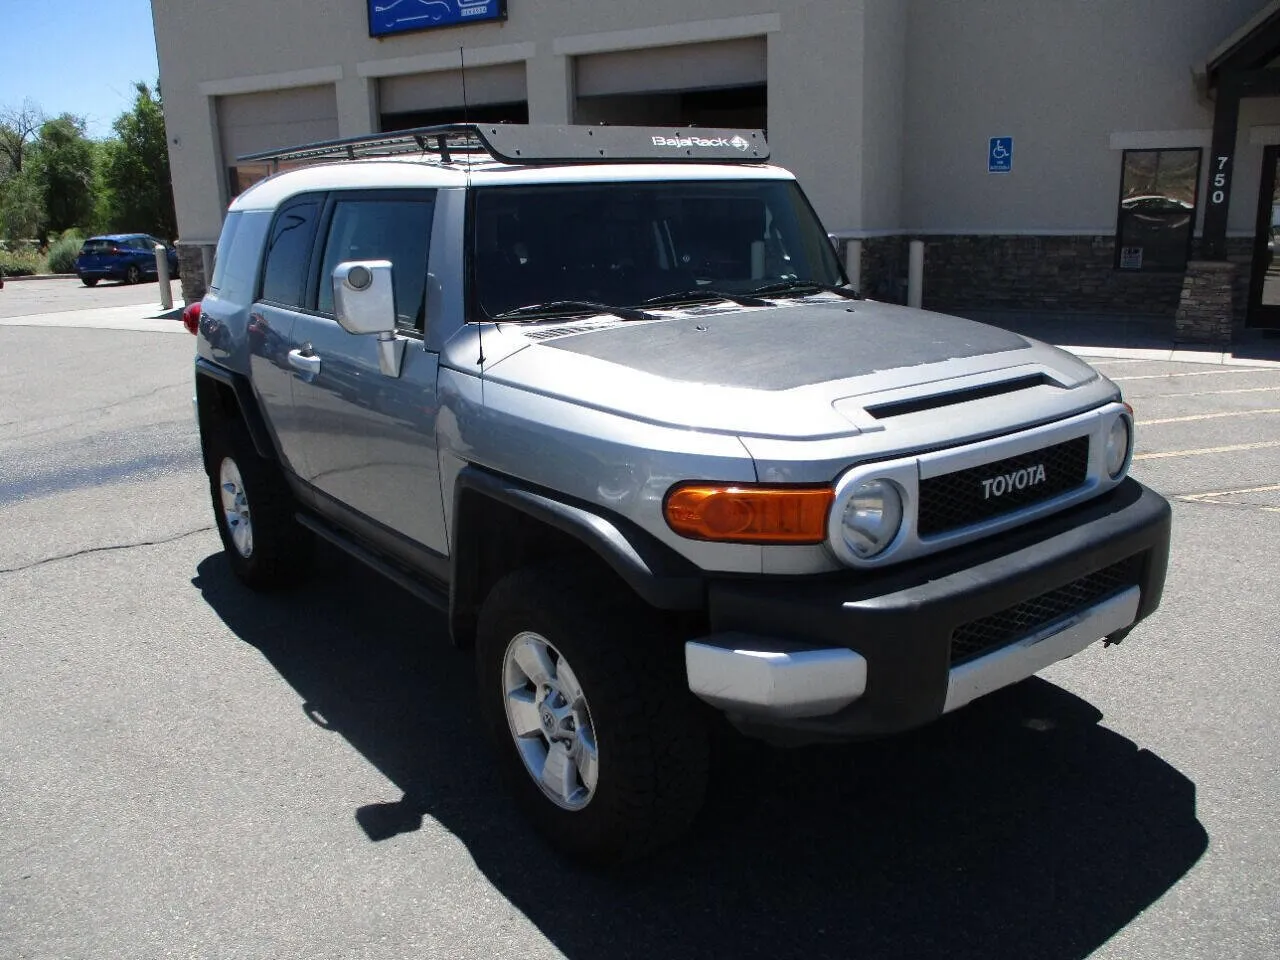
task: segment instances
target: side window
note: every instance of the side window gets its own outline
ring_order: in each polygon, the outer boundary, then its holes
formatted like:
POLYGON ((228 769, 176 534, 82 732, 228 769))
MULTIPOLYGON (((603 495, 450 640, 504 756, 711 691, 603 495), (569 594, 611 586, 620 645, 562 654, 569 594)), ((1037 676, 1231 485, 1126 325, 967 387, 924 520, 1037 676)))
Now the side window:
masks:
POLYGON ((268 242, 260 298, 286 306, 301 306, 305 286, 306 268, 311 251, 320 203, 314 200, 291 204, 279 211, 272 225, 268 242))
POLYGON ((424 306, 430 237, 434 207, 434 201, 417 195, 412 199, 362 199, 338 200, 335 204, 322 259, 317 298, 317 309, 324 313, 333 313, 332 272, 343 261, 385 259, 393 264, 394 290, 398 325, 404 329, 422 332, 424 325, 424 306))

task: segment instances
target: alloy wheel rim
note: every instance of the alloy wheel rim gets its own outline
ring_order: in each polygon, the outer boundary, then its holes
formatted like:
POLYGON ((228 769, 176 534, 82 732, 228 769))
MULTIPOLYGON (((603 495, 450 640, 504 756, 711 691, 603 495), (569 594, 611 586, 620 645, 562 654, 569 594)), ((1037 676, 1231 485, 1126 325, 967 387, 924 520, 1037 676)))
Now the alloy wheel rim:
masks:
POLYGON ((568 662, 544 636, 528 631, 516 635, 507 646, 502 669, 502 690, 509 729, 526 770, 545 795, 558 806, 568 810, 580 810, 588 804, 598 788, 599 754, 590 710, 581 685, 568 662))
POLYGON ((228 457, 222 460, 219 471, 219 484, 223 517, 234 546, 239 554, 248 560, 253 550, 253 532, 249 504, 238 467, 232 458, 228 457))

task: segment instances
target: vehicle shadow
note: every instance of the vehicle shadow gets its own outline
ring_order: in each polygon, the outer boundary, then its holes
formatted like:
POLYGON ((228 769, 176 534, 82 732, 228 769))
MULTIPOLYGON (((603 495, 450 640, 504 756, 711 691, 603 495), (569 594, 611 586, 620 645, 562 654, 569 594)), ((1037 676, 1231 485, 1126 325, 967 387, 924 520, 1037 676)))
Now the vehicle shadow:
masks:
POLYGON ((306 717, 340 734, 405 794, 400 802, 368 804, 351 814, 373 842, 418 828, 429 815, 463 841, 488 880, 568 957, 882 957, 1083 958, 1098 948, 1177 882, 1207 849, 1208 836, 1196 816, 1194 784, 1160 758, 1104 727, 1094 706, 1039 678, 991 696, 921 732, 871 744, 779 750, 744 742, 723 761, 699 824, 681 845, 649 861, 598 874, 566 864, 550 852, 519 817, 501 789, 474 704, 471 657, 448 646, 444 617, 352 561, 326 550, 320 558, 324 585, 277 596, 254 595, 237 585, 220 553, 201 561, 193 584, 236 635, 259 650, 299 694, 306 717))

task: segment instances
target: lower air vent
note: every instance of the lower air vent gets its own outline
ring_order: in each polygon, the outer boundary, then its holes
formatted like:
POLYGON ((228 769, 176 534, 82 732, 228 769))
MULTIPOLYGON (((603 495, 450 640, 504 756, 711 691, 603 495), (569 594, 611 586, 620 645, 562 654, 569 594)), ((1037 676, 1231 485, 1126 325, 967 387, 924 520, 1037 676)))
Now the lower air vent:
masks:
POLYGON ((1093 606, 1114 595, 1135 585, 1140 574, 1143 555, 1139 554, 1111 566, 1087 575, 1071 583, 988 616, 960 626, 953 633, 951 643, 951 663, 953 667, 1010 644, 1068 616, 1093 606))

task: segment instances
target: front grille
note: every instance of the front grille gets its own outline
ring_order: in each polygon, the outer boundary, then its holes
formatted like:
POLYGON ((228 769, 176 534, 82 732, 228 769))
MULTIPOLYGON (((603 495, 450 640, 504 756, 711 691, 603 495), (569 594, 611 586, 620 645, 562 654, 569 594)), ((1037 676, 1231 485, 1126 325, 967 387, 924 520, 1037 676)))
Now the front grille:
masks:
POLYGON ((1089 446, 1089 436, 1082 436, 1049 447, 975 467, 922 480, 919 489, 918 531, 920 536, 926 537, 965 527, 1034 505, 1081 486, 1087 478, 1089 446))
POLYGON ((996 613, 960 626, 953 633, 951 641, 951 664, 955 666, 1016 641, 1058 620, 1097 604, 1137 583, 1142 561, 1140 554, 1083 577, 1073 582, 996 613))

